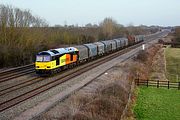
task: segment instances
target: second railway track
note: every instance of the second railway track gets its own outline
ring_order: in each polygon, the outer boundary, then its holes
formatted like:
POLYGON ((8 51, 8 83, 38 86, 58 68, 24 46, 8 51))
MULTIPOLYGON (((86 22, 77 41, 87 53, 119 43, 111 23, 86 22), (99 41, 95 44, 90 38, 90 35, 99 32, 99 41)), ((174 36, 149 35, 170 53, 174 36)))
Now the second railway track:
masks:
POLYGON ((3 76, 8 74, 11 73, 20 72, 18 71, 24 70, 29 68, 33 68, 34 64, 30 64, 28 65, 22 66, 14 68, 11 68, 0 72, 0 76, 3 76))
POLYGON ((29 74, 36 72, 35 71, 33 67, 35 65, 32 64, 28 65, 19 67, 6 70, 0 72, 0 83, 10 81, 8 80, 12 80, 19 77, 29 74))
POLYGON ((35 71, 32 67, 31 69, 27 69, 23 71, 18 72, 6 75, 5 75, 2 77, 0 77, 0 83, 10 81, 8 80, 13 80, 14 79, 28 74, 35 73, 35 71))

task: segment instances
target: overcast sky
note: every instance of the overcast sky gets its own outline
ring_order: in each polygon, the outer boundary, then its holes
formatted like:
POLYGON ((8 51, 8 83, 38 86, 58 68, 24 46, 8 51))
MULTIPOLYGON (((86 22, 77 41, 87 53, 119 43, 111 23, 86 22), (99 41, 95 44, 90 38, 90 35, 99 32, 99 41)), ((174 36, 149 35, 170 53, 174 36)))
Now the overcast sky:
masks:
POLYGON ((147 25, 174 26, 180 25, 180 0, 0 0, 0 4, 6 4, 21 8, 22 9, 30 9, 33 14, 33 15, 37 15, 47 20, 50 25, 53 25, 57 24, 64 25, 65 23, 69 25, 72 24, 77 24, 81 26, 86 24, 89 23, 97 24, 101 21, 106 17, 111 17, 116 20, 119 24, 127 25, 131 23, 134 25, 138 25, 142 24, 147 25))

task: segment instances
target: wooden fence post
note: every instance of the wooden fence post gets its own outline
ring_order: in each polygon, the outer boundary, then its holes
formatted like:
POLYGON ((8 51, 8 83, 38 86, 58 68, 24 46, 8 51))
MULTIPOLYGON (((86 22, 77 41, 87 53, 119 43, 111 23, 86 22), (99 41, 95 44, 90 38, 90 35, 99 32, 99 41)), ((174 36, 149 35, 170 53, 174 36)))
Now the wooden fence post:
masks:
POLYGON ((147 88, 148 86, 148 78, 147 80, 147 88))
POLYGON ((169 80, 168 82, 168 90, 169 88, 169 80))
POLYGON ((180 81, 178 84, 178 90, 180 90, 180 81))
POLYGON ((157 82, 157 88, 159 88, 159 79, 157 82))
POLYGON ((138 78, 138 87, 139 85, 139 76, 138 78))

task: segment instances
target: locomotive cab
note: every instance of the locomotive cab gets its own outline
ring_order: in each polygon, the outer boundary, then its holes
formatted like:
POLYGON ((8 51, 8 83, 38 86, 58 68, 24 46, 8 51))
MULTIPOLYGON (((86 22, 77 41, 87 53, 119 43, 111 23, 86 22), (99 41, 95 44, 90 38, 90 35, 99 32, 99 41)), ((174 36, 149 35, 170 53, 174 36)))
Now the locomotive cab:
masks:
POLYGON ((36 55, 36 62, 35 63, 36 73, 43 73, 44 71, 48 71, 49 70, 53 67, 53 63, 51 62, 52 60, 52 56, 47 52, 40 52, 40 53, 36 55))

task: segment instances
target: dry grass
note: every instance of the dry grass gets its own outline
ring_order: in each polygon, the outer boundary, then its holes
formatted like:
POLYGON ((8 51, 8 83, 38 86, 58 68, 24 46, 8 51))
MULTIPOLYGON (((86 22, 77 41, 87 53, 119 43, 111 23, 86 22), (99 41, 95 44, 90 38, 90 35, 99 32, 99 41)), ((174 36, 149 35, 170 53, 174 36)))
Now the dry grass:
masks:
POLYGON ((95 97, 89 96, 89 97, 81 95, 77 95, 71 98, 71 101, 69 105, 70 112, 69 113, 67 116, 62 116, 61 120, 62 119, 65 119, 63 118, 78 120, 83 119, 92 120, 96 119, 100 120, 119 119, 121 116, 127 102, 128 96, 128 91, 124 89, 121 85, 117 83, 113 83, 113 84, 107 86, 103 86, 105 87, 96 91, 98 92, 93 96, 95 97))
POLYGON ((177 82, 179 82, 178 78, 180 78, 177 76, 180 76, 180 63, 179 65, 180 61, 179 63, 180 59, 180 49, 178 48, 166 48, 165 50, 166 64, 166 68, 167 72, 166 70, 167 77, 170 81, 177 82))
POLYGON ((164 51, 165 53, 164 49, 160 49, 154 57, 152 63, 152 68, 151 72, 150 79, 159 80, 167 80, 166 77, 165 58, 164 51))

